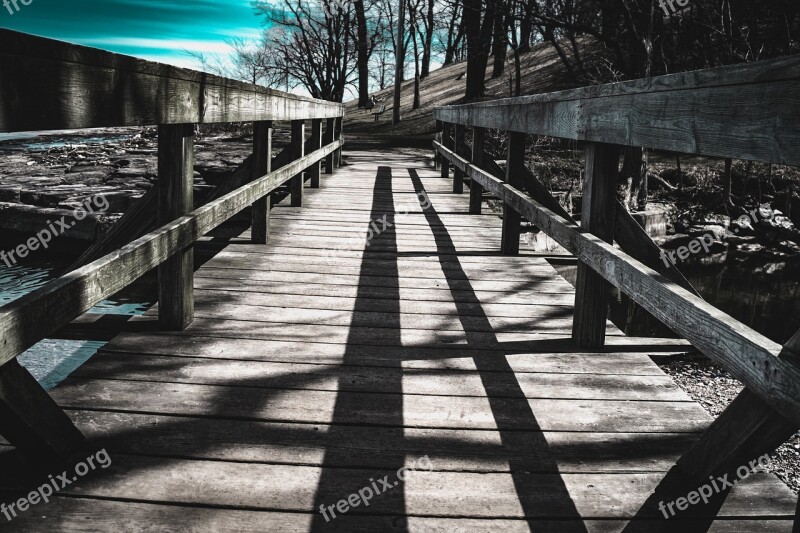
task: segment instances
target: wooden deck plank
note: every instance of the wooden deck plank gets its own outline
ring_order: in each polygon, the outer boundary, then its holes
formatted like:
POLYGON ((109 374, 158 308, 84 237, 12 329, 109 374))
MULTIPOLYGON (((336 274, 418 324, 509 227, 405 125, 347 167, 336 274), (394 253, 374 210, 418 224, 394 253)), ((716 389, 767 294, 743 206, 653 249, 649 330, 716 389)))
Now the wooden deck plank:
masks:
MULTIPOLYGON (((51 393, 96 448, 107 447, 114 464, 68 486, 48 505, 14 519, 8 530, 24 531, 52 527, 62 531, 96 530, 297 531, 669 531, 652 506, 653 492, 667 496, 675 491, 661 486, 677 459, 711 420, 647 355, 686 351, 683 340, 626 338, 609 323, 606 348, 593 352, 577 350, 570 340, 574 292, 541 255, 523 250, 518 258, 499 255, 501 221, 495 214, 467 215, 469 197, 452 195, 452 182, 440 178, 427 161, 410 155, 352 152, 347 166, 322 178, 322 189, 305 189, 303 209, 280 204, 271 213, 272 240, 267 246, 249 243, 249 232, 200 240, 198 249, 217 253, 195 273, 196 321, 183 332, 155 331, 155 309, 122 325, 122 333, 51 393), (404 483, 328 524, 319 513, 319 504, 329 505, 427 455, 433 470, 411 472, 404 483), (384 217, 394 224, 363 246, 370 224, 384 217), (422 210, 417 193, 424 188, 433 207, 422 210), (353 248, 328 253, 339 244, 353 248)), ((721 504, 704 509, 708 531, 790 531, 796 497, 773 476, 759 472, 736 486, 721 504)), ((15 450, 0 442, 0 497, 35 484, 15 450)), ((100 316, 84 315, 74 327, 100 325, 100 316)))

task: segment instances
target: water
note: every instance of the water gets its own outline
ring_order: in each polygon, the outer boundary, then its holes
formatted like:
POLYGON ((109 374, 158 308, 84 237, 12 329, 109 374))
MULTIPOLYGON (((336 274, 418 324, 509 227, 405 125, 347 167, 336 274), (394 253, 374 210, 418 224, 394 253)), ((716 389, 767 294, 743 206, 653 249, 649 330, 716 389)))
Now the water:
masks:
POLYGON ((63 147, 69 145, 98 145, 110 142, 118 142, 129 138, 131 134, 122 132, 118 133, 100 132, 94 136, 86 136, 92 130, 64 130, 46 133, 38 132, 26 132, 0 133, 0 145, 4 150, 37 151, 63 147))
MULTIPOLYGON (((19 356, 18 360, 37 380, 46 390, 56 386, 97 352, 107 342, 103 341, 90 341, 51 339, 44 339, 19 356)), ((8 267, 0 263, 0 305, 5 305, 42 286, 52 279, 63 265, 51 260, 29 263, 23 266, 17 265, 8 267)), ((95 313, 125 315, 142 315, 152 304, 152 300, 147 293, 134 287, 98 304, 88 312, 95 313)))

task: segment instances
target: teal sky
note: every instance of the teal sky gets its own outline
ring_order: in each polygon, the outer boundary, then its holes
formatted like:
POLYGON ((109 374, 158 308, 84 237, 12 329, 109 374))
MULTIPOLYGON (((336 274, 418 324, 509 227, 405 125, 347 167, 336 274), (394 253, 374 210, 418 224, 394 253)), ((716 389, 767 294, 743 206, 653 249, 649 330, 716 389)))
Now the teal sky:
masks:
POLYGON ((225 40, 231 37, 256 37, 263 20, 254 14, 249 0, 33 0, 27 7, 18 2, 20 10, 12 15, 0 0, 0 27, 57 39, 180 66, 197 68, 197 64, 182 51, 188 49, 222 57, 226 56, 228 49, 225 40))

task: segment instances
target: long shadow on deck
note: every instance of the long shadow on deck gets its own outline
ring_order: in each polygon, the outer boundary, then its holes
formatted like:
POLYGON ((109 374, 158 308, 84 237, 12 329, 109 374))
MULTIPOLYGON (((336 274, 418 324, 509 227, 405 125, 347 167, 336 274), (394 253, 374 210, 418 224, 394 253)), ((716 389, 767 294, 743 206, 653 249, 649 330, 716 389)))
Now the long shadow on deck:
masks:
MULTIPOLYGON (((563 531, 587 531, 565 485, 560 477, 546 487, 536 487, 531 471, 559 474, 557 461, 547 454, 548 445, 524 392, 520 386, 515 374, 505 357, 490 354, 473 356, 473 360, 479 373, 504 449, 526 450, 537 451, 538 460, 535 466, 527 460, 509 458, 509 465, 519 501, 532 531, 537 527, 533 517, 553 516, 553 511, 560 518, 575 518, 578 522, 564 523, 563 531), (546 499, 541 497, 543 489, 550 493, 546 499), (519 400, 510 402, 508 398, 519 400)), ((451 292, 456 291, 456 281, 461 289, 461 298, 453 298, 460 320, 469 315, 470 320, 481 322, 481 331, 492 332, 493 328, 486 314, 475 315, 475 309, 481 309, 481 302, 473 290, 464 290, 463 286, 469 286, 470 282, 460 263, 455 245, 447 232, 433 233, 436 244, 438 258, 451 292)), ((430 227, 446 227, 432 204, 423 213, 430 227)), ((415 190, 418 194, 426 192, 416 169, 408 169, 415 190)), ((476 340, 474 330, 464 324, 467 346, 476 340)), ((493 334, 484 332, 482 342, 493 334)), ((498 351, 503 349, 499 342, 495 339, 498 351)))
MULTIPOLYGON (((331 494, 342 493, 342 499, 372 485, 373 479, 366 476, 359 486, 344 483, 336 468, 324 468, 336 465, 353 458, 354 451, 340 448, 327 448, 323 462, 323 469, 315 498, 314 510, 321 510, 314 516, 312 531, 324 530, 326 525, 338 512, 335 507, 336 502, 324 500, 331 494), (326 515, 322 513, 322 507, 328 507, 326 515)), ((397 241, 395 231, 384 231, 370 238, 370 246, 365 247, 349 337, 342 364, 346 366, 359 362, 354 357, 352 338, 357 328, 365 325, 358 312, 369 310, 371 300, 368 287, 363 281, 364 271, 370 263, 372 244, 379 244, 382 251, 388 251, 397 257, 397 241)), ((387 367, 384 379, 386 393, 395 393, 383 397, 383 402, 376 407, 384 424, 390 426, 387 430, 389 442, 401 442, 404 438, 402 381, 403 375, 402 360, 398 359, 395 368, 387 367)), ((401 345, 402 338, 400 307, 399 270, 396 260, 384 262, 384 275, 394 280, 394 284, 383 287, 384 297, 395 307, 387 316, 381 335, 382 340, 392 345, 401 345)), ((331 441, 345 441, 353 436, 347 425, 351 423, 353 413, 361 411, 363 399, 358 395, 338 394, 334 407, 328 436, 331 441)), ((395 225, 394 204, 391 194, 379 200, 378 191, 392 191, 392 172, 390 167, 379 166, 374 186, 370 221, 385 218, 391 226, 395 225)), ((393 521, 394 530, 407 531, 405 493, 402 487, 396 487, 393 499, 386 499, 384 512, 396 516, 393 521)), ((404 458, 398 457, 388 461, 380 473, 392 475, 405 464, 404 458)), ((383 477, 376 473, 375 480, 383 477)), ((369 229, 365 227, 365 237, 369 229)))

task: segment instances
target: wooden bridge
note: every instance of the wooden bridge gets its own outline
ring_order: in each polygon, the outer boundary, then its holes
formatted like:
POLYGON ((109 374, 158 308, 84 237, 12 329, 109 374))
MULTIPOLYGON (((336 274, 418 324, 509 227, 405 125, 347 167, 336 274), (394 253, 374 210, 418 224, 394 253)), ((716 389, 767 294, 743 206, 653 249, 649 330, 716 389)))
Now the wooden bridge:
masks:
POLYGON ((307 99, 225 79, 0 30, 0 132, 159 124, 159 178, 157 188, 124 217, 110 238, 128 242, 116 250, 101 242, 71 272, 0 310, 0 479, 0 500, 17 515, 0 518, 3 531, 241 531, 791 531, 797 498, 776 477, 762 471, 741 477, 736 471, 789 438, 800 422, 800 334, 781 347, 705 303, 675 269, 664 270, 655 245, 616 203, 613 194, 620 146, 635 145, 686 153, 800 164, 800 61, 790 59, 435 110, 442 134, 435 144, 439 171, 428 156, 407 151, 348 148, 342 167, 341 105, 307 99), (57 388, 46 393, 16 360, 18 353, 66 327, 105 329, 108 318, 84 312, 156 267, 159 275, 159 307, 128 321, 101 351, 57 388), (686 341, 626 337, 606 320, 609 283, 627 293, 636 303, 728 370, 748 388, 714 421, 653 363, 650 355, 687 351, 686 341), (254 122, 253 154, 232 178, 197 208, 192 193, 193 123, 254 122), (524 166, 525 138, 530 133, 585 141, 587 161, 580 226, 524 166), (520 246, 520 219, 534 223, 579 259, 577 290, 558 276, 543 256, 520 246), (487 127, 510 132, 505 171, 484 152, 487 127), (271 140, 274 122, 290 122, 292 143, 273 158, 271 140), (250 207, 252 229, 233 236, 223 223, 250 207), (134 222, 151 208, 157 210, 160 229, 138 236, 134 222), (699 488, 725 476, 743 481, 700 499, 699 488), (68 482, 43 503, 40 489, 64 471, 68 482), (485 191, 505 204, 503 221, 482 206, 485 191), (215 253, 195 271, 194 251, 215 253), (85 466, 106 449, 111 464, 85 466))

